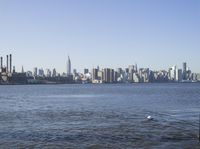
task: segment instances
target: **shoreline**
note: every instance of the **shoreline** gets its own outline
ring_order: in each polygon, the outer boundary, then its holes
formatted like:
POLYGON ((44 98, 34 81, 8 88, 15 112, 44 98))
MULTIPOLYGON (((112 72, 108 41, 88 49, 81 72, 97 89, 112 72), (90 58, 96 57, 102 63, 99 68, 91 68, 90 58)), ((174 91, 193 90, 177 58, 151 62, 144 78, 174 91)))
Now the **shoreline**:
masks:
POLYGON ((101 85, 99 84, 106 85, 104 84, 108 85, 111 84, 109 85, 127 84, 131 84, 129 85, 134 84, 134 85, 137 84, 199 84, 200 82, 141 82, 139 83, 28 83, 24 84, 16 83, 16 84, 14 83, 0 84, 0 86, 10 86, 25 85, 101 85))

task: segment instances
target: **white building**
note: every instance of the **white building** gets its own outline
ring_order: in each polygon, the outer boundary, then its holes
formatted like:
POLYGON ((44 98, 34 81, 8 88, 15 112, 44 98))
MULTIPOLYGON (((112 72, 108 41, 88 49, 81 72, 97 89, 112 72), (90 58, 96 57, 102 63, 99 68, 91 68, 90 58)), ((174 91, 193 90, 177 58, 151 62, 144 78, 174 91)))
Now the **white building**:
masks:
POLYGON ((170 68, 169 71, 169 79, 172 81, 176 81, 176 68, 177 70, 176 66, 174 66, 170 68))
POLYGON ((177 82, 181 82, 182 80, 182 75, 183 77, 182 73, 182 69, 180 69, 176 68, 176 72, 175 76, 176 74, 175 81, 177 82))

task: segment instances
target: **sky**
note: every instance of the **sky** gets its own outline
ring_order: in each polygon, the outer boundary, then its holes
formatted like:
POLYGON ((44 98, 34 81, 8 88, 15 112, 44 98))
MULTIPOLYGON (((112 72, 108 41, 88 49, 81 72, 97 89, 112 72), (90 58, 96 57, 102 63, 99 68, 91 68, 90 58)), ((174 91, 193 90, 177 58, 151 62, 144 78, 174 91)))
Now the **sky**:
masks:
POLYGON ((0 0, 0 55, 4 57, 8 54, 13 53, 13 62, 16 67, 17 71, 21 71, 22 64, 26 71, 31 70, 35 67, 46 69, 47 68, 51 69, 56 68, 58 72, 66 72, 66 61, 69 54, 72 64, 72 68, 81 71, 85 68, 92 68, 98 65, 102 68, 107 67, 117 68, 119 67, 126 68, 128 65, 137 63, 138 67, 147 67, 153 70, 167 69, 172 66, 177 65, 180 69, 182 66, 182 62, 186 62, 193 72, 200 72, 200 1, 198 0, 0 0))

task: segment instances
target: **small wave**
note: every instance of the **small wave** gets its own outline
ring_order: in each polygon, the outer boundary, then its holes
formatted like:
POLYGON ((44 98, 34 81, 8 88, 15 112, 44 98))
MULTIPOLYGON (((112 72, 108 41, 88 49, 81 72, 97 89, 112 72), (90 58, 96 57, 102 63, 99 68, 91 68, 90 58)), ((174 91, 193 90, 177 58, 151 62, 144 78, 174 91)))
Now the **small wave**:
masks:
POLYGON ((87 94, 89 95, 79 94, 81 95, 53 95, 39 96, 35 96, 38 98, 90 98, 99 97, 102 95, 91 95, 87 94))

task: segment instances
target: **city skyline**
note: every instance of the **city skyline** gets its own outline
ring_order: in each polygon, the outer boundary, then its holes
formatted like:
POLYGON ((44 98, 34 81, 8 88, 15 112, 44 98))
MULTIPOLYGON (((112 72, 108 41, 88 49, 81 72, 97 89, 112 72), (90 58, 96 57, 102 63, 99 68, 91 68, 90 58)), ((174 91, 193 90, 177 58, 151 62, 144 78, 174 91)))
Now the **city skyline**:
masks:
POLYGON ((71 66, 72 65, 69 55, 66 64, 66 72, 61 73, 57 72, 55 67, 53 70, 47 68, 44 72, 44 69, 35 67, 34 66, 33 71, 24 71, 23 65, 21 71, 22 72, 17 72, 13 63, 13 59, 12 54, 8 54, 10 55, 6 55, 6 59, 5 61, 1 55, 0 60, 0 84, 52 84, 59 83, 57 84, 70 83, 95 83, 93 84, 100 83, 154 83, 158 82, 162 83, 177 82, 181 83, 186 82, 190 83, 195 82, 200 82, 200 73, 195 73, 191 71, 186 62, 183 62, 182 68, 175 66, 171 67, 166 70, 152 70, 148 67, 144 68, 139 68, 137 64, 133 65, 129 65, 128 67, 124 68, 119 68, 115 69, 111 68, 101 68, 98 66, 90 71, 86 68, 84 68, 84 72, 78 72, 75 68, 72 73, 71 66))
POLYGON ((32 70, 35 66, 52 69, 56 67, 58 72, 66 72, 66 61, 69 54, 73 62, 72 68, 76 68, 77 70, 82 72, 85 67, 92 69, 98 65, 102 67, 116 68, 120 67, 124 68, 128 65, 137 63, 142 68, 150 67, 150 69, 155 70, 167 69, 174 65, 182 67, 182 62, 186 62, 190 65, 190 69, 198 73, 200 72, 199 62, 200 48, 200 27, 200 19, 200 2, 197 0, 188 1, 184 0, 166 1, 119 1, 121 0, 113 1, 61 1, 56 2, 52 1, 42 1, 37 0, 28 2, 24 0, 20 3, 16 0, 12 1, 0 1, 0 18, 1 22, 0 31, 1 32, 0 39, 0 50, 2 56, 12 53, 14 56, 13 62, 16 66, 16 70, 20 71, 22 66, 27 70, 32 70))
MULTIPOLYGON (((186 65, 189 63, 185 62, 182 62, 181 66, 176 64, 169 66, 165 69, 151 69, 151 66, 141 67, 140 66, 138 67, 138 63, 133 64, 126 64, 126 66, 124 67, 106 67, 108 66, 103 67, 100 65, 95 66, 91 68, 90 68, 86 66, 82 68, 80 69, 82 70, 77 70, 77 68, 72 67, 71 59, 69 55, 68 54, 67 59, 65 65, 65 70, 63 71, 57 71, 57 68, 55 67, 49 68, 41 66, 41 67, 36 66, 31 69, 24 69, 24 65, 23 64, 20 68, 18 65, 18 70, 15 68, 17 67, 16 65, 10 64, 10 59, 12 59, 12 63, 13 63, 13 57, 11 58, 9 57, 13 54, 8 54, 4 56, 2 55, 0 55, 0 56, 2 59, 1 65, 6 68, 9 64, 9 68, 10 72, 14 69, 17 72, 21 72, 36 71, 33 69, 37 69, 38 72, 40 70, 45 71, 43 70, 50 71, 54 71, 55 68, 56 72, 60 74, 65 73, 67 75, 69 75, 73 74, 72 70, 76 70, 76 72, 80 73, 84 73, 85 69, 88 69, 90 71, 97 68, 98 69, 110 68, 116 70, 120 68, 124 69, 123 70, 131 66, 134 66, 138 68, 146 68, 150 69, 152 71, 163 71, 163 70, 167 71, 171 68, 176 67, 178 70, 179 68, 182 69, 184 71, 188 70, 192 70, 190 66, 186 65), (8 63, 7 65, 7 61, 8 59, 8 63)), ((192 71, 195 73, 199 73, 200 72, 196 72, 192 71)))

